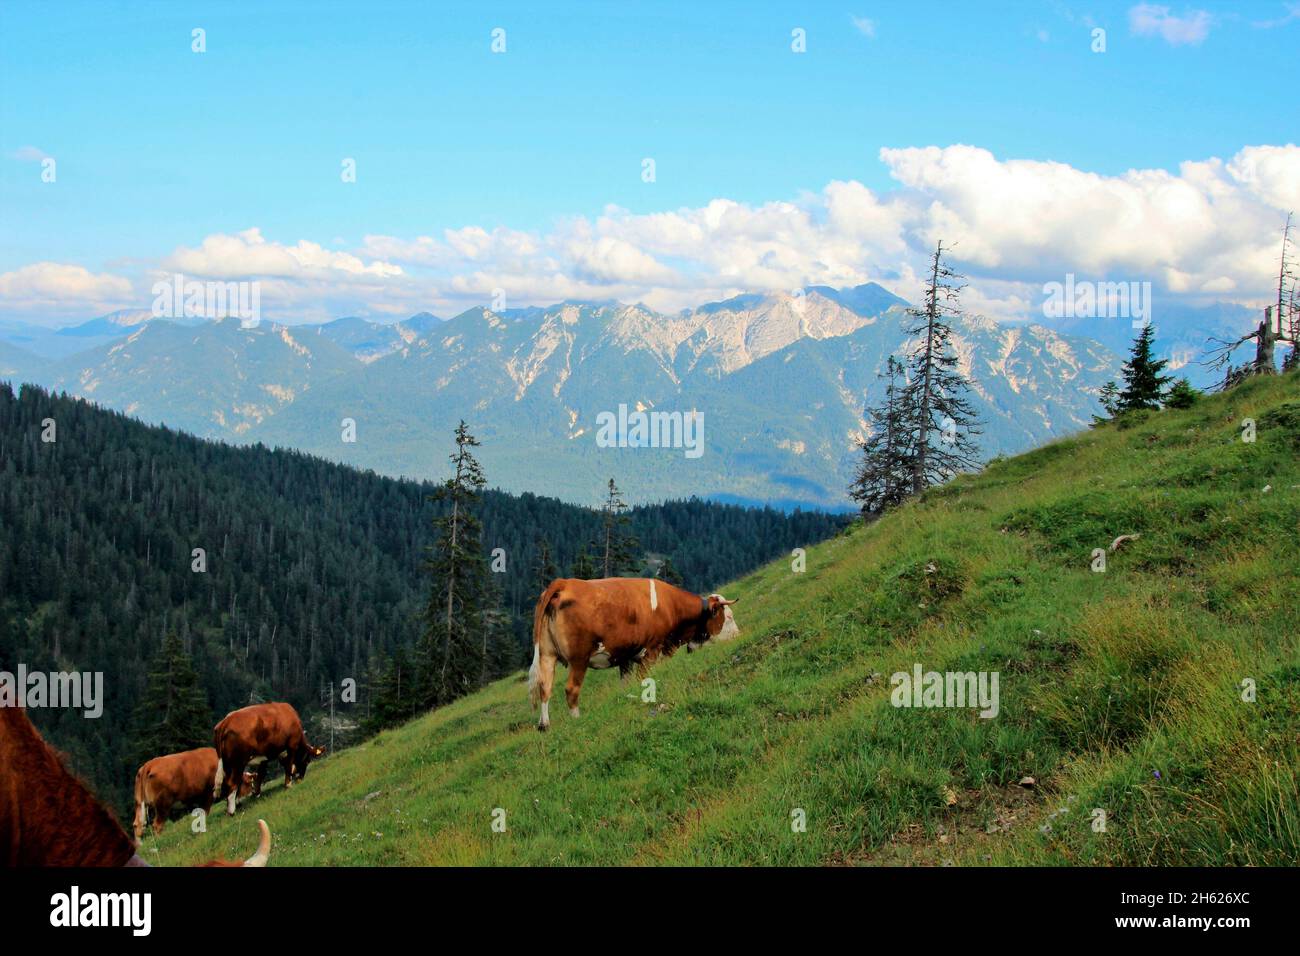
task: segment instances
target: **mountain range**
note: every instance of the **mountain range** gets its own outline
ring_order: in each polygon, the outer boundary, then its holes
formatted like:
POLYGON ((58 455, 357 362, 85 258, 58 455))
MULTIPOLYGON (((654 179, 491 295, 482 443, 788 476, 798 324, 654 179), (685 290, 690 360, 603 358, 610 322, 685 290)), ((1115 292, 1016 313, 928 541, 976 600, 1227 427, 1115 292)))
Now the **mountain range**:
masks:
MULTIPOLYGON (((508 491, 531 491, 592 504, 612 476, 635 502, 686 496, 793 506, 844 507, 867 405, 879 399, 884 360, 909 348, 904 300, 875 283, 844 289, 813 286, 798 293, 749 294, 667 316, 635 303, 579 302, 497 312, 475 307, 446 320, 425 312, 391 325, 351 316, 319 325, 242 324, 234 319, 182 323, 121 313, 53 334, 94 343, 76 354, 39 356, 12 335, 0 352, 0 376, 23 378, 207 438, 290 447, 390 475, 424 478, 442 476, 453 430, 462 417, 477 437, 489 483, 508 491), (703 455, 688 458, 681 448, 599 447, 597 416, 618 414, 621 405, 628 411, 703 413, 703 455), (350 442, 344 419, 356 423, 350 442)), ((984 455, 1010 454, 1088 425, 1101 384, 1118 376, 1118 355, 1096 341, 1036 324, 1011 326, 966 316, 953 328, 960 369, 972 384, 984 455)))

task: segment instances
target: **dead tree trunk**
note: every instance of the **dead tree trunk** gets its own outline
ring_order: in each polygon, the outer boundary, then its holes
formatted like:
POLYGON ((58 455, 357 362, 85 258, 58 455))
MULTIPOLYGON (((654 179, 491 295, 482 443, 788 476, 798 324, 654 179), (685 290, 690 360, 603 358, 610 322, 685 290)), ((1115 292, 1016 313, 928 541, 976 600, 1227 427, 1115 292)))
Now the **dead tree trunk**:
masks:
POLYGON ((1254 374, 1274 374, 1276 370, 1274 362, 1275 352, 1275 345, 1280 337, 1280 330, 1274 329, 1273 312, 1273 307, 1265 307, 1265 317, 1256 330, 1256 341, 1257 345, 1254 366, 1254 374))

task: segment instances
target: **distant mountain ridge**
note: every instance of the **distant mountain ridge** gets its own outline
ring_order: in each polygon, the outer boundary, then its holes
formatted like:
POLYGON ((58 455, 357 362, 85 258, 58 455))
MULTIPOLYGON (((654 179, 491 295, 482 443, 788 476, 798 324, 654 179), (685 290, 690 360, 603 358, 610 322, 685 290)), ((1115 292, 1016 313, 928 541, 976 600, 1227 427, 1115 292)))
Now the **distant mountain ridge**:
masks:
MULTIPOLYGON (((813 287, 798 292, 744 295, 671 315, 617 302, 576 302, 499 312, 477 306, 445 321, 426 312, 389 325, 351 316, 319 325, 260 324, 246 329, 233 319, 186 326, 160 320, 141 323, 113 342, 52 362, 33 374, 38 382, 204 437, 291 447, 387 474, 419 478, 441 475, 448 435, 462 417, 483 442, 481 457, 493 485, 591 504, 612 475, 636 502, 695 494, 735 501, 841 507, 857 453, 854 442, 866 433, 864 406, 878 399, 884 359, 909 348, 903 299, 872 283, 845 290, 813 287), (599 448, 595 420, 623 404, 633 410, 699 412, 704 416, 704 455, 688 460, 680 448, 599 448), (355 441, 344 440, 347 419, 355 422, 355 441)), ((1011 327, 972 317, 957 324, 954 337, 963 373, 971 379, 987 455, 1014 452, 1087 425, 1101 384, 1118 375, 1119 357, 1096 343, 1037 325, 1011 327)))

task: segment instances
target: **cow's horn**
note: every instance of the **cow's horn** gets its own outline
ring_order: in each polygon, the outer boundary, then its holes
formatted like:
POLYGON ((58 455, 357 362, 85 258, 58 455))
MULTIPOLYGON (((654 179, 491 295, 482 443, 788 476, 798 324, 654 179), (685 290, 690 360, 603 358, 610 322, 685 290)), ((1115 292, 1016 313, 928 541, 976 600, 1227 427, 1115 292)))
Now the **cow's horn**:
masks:
POLYGON ((721 605, 726 606, 733 605, 739 601, 739 597, 738 599, 724 600, 720 601, 721 605))
POLYGON ((271 844, 271 835, 265 820, 259 819, 258 823, 261 834, 257 851, 243 863, 243 867, 265 867, 268 861, 271 844))

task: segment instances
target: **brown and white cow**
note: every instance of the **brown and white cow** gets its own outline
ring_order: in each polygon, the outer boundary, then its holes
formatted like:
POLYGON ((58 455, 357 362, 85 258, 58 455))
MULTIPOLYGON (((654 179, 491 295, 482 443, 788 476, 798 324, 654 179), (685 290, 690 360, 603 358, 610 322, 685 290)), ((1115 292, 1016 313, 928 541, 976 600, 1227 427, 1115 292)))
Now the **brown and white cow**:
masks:
MULTIPOLYGON (((214 747, 205 747, 153 758, 141 766, 137 772, 134 792, 135 808, 133 828, 137 845, 151 816, 154 834, 160 834, 172 808, 201 808, 206 816, 214 801, 220 798, 224 775, 222 763, 214 747)), ((254 777, 245 771, 239 789, 239 796, 246 796, 253 790, 254 777)))
MULTIPOLYGON (((253 705, 231 712, 217 724, 214 733, 215 748, 224 768, 225 777, 219 795, 227 799, 227 812, 234 815, 236 803, 236 781, 241 780, 251 759, 260 756, 279 760, 285 772, 285 787, 304 778, 310 760, 325 753, 325 747, 313 747, 306 739, 299 716, 290 704, 280 702, 253 705)), ((255 777, 254 792, 260 792, 260 782, 266 771, 264 766, 255 777)))
POLYGON ((716 593, 705 598, 657 579, 635 578, 609 578, 597 580, 557 579, 545 589, 535 609, 534 652, 528 683, 531 702, 541 708, 538 730, 549 729, 549 707, 556 661, 567 664, 569 672, 565 693, 572 717, 579 716, 578 699, 587 669, 617 666, 625 674, 634 666, 647 666, 686 643, 690 651, 712 638, 729 639, 739 633, 729 606, 736 603, 716 593))
MULTIPOLYGON (((21 708, 0 706, 0 864, 10 866, 75 867, 147 866, 136 854, 135 843, 112 815, 62 763, 56 753, 45 742, 21 708)), ((270 833, 264 821, 259 820, 260 840, 257 852, 242 864, 215 860, 207 866, 265 866, 270 852, 270 833)))

